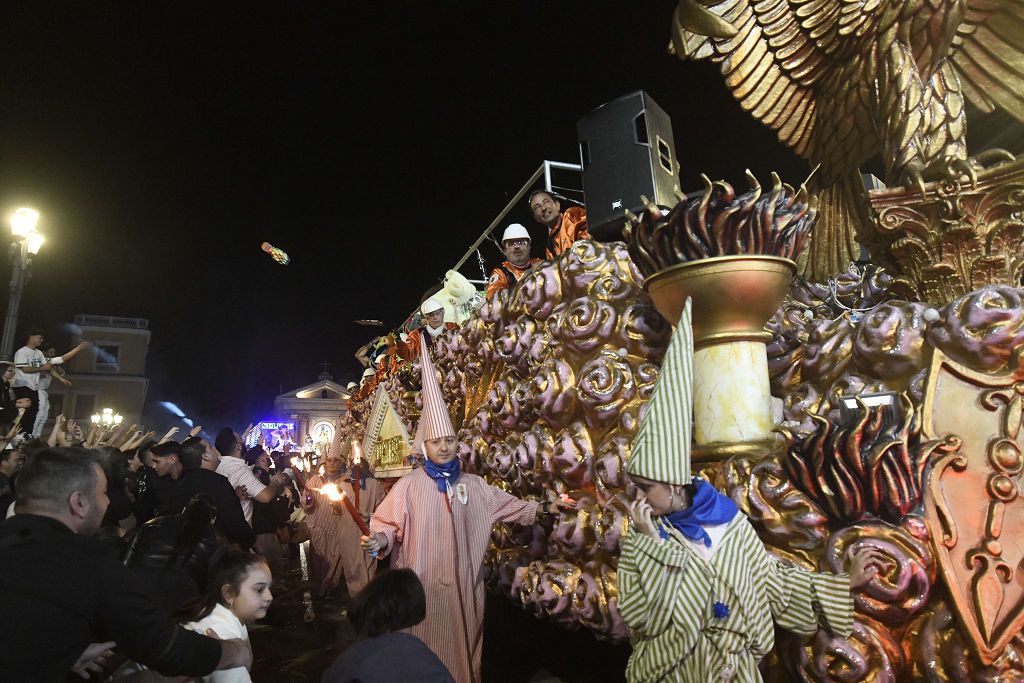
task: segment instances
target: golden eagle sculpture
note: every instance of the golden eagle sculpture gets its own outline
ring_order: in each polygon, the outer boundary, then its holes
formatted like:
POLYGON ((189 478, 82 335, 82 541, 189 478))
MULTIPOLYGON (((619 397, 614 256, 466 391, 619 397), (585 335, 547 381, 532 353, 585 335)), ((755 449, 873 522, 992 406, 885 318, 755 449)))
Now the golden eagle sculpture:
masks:
POLYGON ((727 86, 744 109, 777 132, 779 139, 820 170, 816 180, 822 207, 805 272, 817 280, 843 270, 856 253, 855 228, 866 220, 859 166, 880 152, 887 183, 923 186, 925 178, 973 176, 995 154, 967 157, 965 99, 987 113, 999 107, 1024 122, 1024 0, 680 0, 674 14, 670 51, 684 59, 708 59, 720 63, 727 86))

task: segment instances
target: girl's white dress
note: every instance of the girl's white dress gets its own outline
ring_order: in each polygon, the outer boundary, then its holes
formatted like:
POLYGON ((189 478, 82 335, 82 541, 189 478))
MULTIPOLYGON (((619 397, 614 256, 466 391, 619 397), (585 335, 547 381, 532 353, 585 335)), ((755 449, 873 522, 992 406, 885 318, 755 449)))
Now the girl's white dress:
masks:
MULTIPOLYGON (((185 624, 185 628, 204 634, 211 628, 221 640, 240 638, 248 642, 249 638, 246 626, 226 607, 218 603, 209 615, 198 621, 185 624)), ((203 678, 204 683, 252 683, 249 671, 243 667, 238 667, 229 670, 215 671, 203 678)))

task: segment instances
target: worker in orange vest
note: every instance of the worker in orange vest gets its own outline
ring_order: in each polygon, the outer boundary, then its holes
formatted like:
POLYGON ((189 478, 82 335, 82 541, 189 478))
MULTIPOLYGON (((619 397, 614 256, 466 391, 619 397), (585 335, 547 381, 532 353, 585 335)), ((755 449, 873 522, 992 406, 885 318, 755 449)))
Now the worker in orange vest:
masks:
POLYGON ((584 208, 575 206, 569 208, 562 212, 559 202, 546 190, 537 190, 530 195, 529 203, 534 219, 548 229, 548 239, 546 247, 546 259, 551 260, 569 248, 578 240, 589 240, 590 236, 587 227, 586 213, 584 208))
POLYGON ((507 259, 493 270, 486 289, 486 296, 489 300, 495 293, 510 288, 535 264, 542 261, 538 258, 530 258, 531 239, 525 226, 514 222, 505 229, 502 239, 502 247, 507 259))

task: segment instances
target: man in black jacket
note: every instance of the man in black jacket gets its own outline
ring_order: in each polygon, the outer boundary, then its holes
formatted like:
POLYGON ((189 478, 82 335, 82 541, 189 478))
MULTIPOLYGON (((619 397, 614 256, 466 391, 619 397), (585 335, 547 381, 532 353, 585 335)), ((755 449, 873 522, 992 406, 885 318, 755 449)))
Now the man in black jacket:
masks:
POLYGON ((35 455, 20 473, 15 516, 0 525, 0 601, 5 619, 0 620, 0 671, 6 681, 62 681, 73 668, 80 671, 115 642, 131 658, 165 675, 203 676, 214 670, 252 665, 248 644, 240 640, 219 641, 187 630, 169 621, 149 597, 135 575, 120 564, 101 543, 89 537, 98 530, 107 505, 105 475, 90 453, 82 449, 46 449, 35 455), (97 648, 89 644, 113 641, 97 648))
POLYGON ((162 476, 170 476, 177 480, 169 491, 165 508, 158 510, 158 514, 180 514, 192 497, 203 493, 211 498, 217 511, 215 525, 222 532, 229 542, 236 543, 243 549, 250 549, 256 541, 256 534, 244 518, 239 498, 226 477, 202 467, 202 458, 205 446, 201 438, 191 437, 180 444, 170 442, 157 446, 152 449, 155 470, 162 476))

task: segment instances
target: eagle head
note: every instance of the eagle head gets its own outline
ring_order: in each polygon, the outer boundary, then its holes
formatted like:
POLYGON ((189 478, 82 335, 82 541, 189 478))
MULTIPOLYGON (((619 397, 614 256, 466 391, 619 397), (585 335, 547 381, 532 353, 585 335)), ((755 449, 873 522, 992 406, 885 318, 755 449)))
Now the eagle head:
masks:
POLYGON ((736 27, 715 11, 716 7, 723 4, 721 0, 679 0, 674 13, 674 27, 671 50, 682 59, 698 59, 710 55, 702 54, 702 48, 709 48, 710 39, 729 39, 738 34, 736 27))

